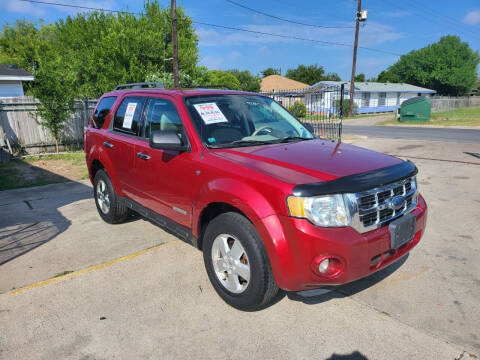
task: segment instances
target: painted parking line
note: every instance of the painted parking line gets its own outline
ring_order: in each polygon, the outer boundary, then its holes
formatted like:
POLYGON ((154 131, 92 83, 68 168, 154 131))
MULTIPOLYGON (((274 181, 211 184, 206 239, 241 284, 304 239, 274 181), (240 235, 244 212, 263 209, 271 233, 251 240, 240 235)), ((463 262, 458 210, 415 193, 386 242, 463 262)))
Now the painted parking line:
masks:
POLYGON ((24 292, 32 289, 46 286, 51 284, 60 282, 68 280, 85 274, 93 271, 108 267, 115 264, 128 260, 132 259, 141 255, 152 252, 166 245, 180 242, 180 240, 173 240, 168 242, 160 244, 154 247, 139 251, 135 253, 124 256, 110 261, 95 265, 82 269, 60 276, 52 278, 36 283, 17 289, 11 291, 6 293, 6 295, 13 295, 20 294, 24 292))

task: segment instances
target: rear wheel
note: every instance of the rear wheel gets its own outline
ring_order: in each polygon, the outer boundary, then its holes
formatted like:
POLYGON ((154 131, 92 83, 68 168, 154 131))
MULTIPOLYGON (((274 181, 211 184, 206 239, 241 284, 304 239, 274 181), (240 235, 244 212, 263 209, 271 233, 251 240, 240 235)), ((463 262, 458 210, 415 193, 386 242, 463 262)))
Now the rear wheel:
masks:
POLYGON ((251 222, 239 213, 229 212, 220 215, 212 220, 208 225, 204 235, 203 250, 204 261, 207 273, 212 284, 219 295, 230 305, 238 309, 250 311, 259 309, 273 300, 279 289, 274 280, 268 257, 259 234, 251 222))
POLYGON ((110 224, 121 223, 127 219, 129 212, 128 208, 122 203, 116 194, 110 179, 106 171, 102 169, 97 171, 94 178, 94 194, 96 206, 99 213, 103 220, 110 224))

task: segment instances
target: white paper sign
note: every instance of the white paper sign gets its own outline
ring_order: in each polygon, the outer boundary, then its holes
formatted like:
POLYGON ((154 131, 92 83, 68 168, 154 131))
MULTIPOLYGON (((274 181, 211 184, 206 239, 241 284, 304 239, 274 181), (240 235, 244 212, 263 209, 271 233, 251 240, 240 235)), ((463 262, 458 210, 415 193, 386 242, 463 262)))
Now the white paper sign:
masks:
POLYGON ((131 129, 132 122, 137 104, 138 103, 128 103, 127 106, 126 112, 124 118, 122 127, 127 129, 131 129))
POLYGON ((205 103, 203 104, 195 104, 194 106, 197 111, 206 125, 217 123, 228 122, 227 118, 224 115, 218 107, 216 103, 205 103))

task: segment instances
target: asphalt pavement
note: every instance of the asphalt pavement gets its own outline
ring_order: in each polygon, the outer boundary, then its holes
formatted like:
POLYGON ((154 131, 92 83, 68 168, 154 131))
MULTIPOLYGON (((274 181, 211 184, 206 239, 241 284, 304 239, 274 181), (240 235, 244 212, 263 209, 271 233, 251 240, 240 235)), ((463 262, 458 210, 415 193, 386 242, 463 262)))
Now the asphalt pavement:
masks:
POLYGON ((349 125, 348 121, 344 121, 342 129, 342 135, 359 135, 377 138, 385 138, 400 139, 417 140, 436 141, 462 143, 480 143, 480 130, 472 129, 445 128, 421 127, 391 126, 371 126, 349 125))

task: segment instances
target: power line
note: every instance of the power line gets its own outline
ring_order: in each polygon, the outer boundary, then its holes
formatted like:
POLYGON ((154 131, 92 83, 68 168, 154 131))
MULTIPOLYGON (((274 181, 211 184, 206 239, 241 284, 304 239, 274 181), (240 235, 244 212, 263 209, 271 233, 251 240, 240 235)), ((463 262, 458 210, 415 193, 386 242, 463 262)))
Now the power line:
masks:
POLYGON ((335 29, 351 29, 355 27, 351 26, 331 26, 317 25, 300 22, 280 17, 260 11, 241 4, 236 2, 232 0, 224 0, 234 5, 248 10, 262 15, 282 21, 295 24, 312 27, 318 28, 335 29))
POLYGON ((50 2, 35 0, 17 0, 19 1, 48 5, 62 6, 65 7, 75 8, 88 10, 101 11, 116 13, 130 14, 133 15, 141 15, 141 13, 124 11, 98 8, 90 7, 75 5, 58 3, 50 2))
POLYGON ((453 30, 458 33, 462 33, 469 36, 473 33, 463 30, 460 23, 456 23, 453 19, 432 10, 422 5, 418 4, 414 2, 410 2, 410 7, 397 1, 385 0, 395 7, 400 7, 409 12, 413 12, 414 15, 424 20, 431 22, 431 23, 443 27, 441 28, 449 27, 453 30), (440 19, 442 16, 445 20, 440 19), (419 13, 422 12, 423 14, 419 13))
MULTIPOLYGON (((252 30, 245 29, 227 26, 208 23, 205 22, 193 21, 193 23, 214 27, 232 30, 240 31, 262 35, 265 35, 289 39, 306 41, 318 43, 326 45, 331 45, 349 47, 353 46, 350 44, 334 42, 320 40, 308 38, 279 34, 272 33, 260 31, 252 30)), ((384 53, 397 56, 401 56, 401 54, 395 53, 389 51, 373 48, 361 46, 357 46, 365 50, 366 50, 384 53)))
MULTIPOLYGON (((192 23, 207 26, 231 30, 244 32, 275 37, 296 40, 306 41, 320 44, 324 45, 328 45, 348 47, 352 47, 352 45, 343 43, 320 40, 289 35, 286 35, 259 31, 227 26, 192 20, 192 23)), ((129 12, 123 11, 89 7, 50 2, 38 0, 18 0, 21 1, 49 5, 53 5, 85 9, 89 10, 110 12, 117 13, 123 13, 137 15, 142 15, 142 13, 129 12)), ((379 49, 362 46, 358 46, 359 48, 370 51, 388 54, 391 55, 400 56, 401 54, 379 49)))

